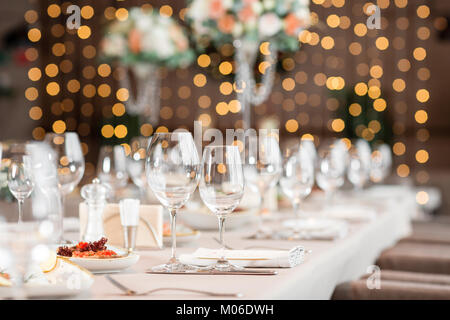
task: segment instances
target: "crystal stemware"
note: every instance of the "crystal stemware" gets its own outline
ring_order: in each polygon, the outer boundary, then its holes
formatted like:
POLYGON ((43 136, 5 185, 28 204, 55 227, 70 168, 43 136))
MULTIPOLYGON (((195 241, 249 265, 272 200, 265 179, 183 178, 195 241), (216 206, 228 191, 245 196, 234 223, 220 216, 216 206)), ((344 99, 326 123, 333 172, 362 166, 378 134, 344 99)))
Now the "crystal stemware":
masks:
POLYGON ((225 258, 224 227, 225 218, 237 207, 244 193, 244 179, 240 152, 238 146, 226 146, 220 145, 218 146, 209 146, 205 147, 202 163, 202 172, 200 180, 199 188, 201 199, 210 210, 218 217, 220 241, 222 248, 219 260, 211 268, 222 271, 232 271, 240 268, 233 265, 225 258))
POLYGON ((85 162, 78 134, 74 132, 67 132, 63 134, 48 133, 45 137, 45 142, 48 143, 55 152, 55 156, 56 158, 58 182, 62 198, 61 230, 63 230, 63 224, 65 205, 66 196, 70 194, 80 182, 85 172, 85 162))
POLYGON ((31 169, 30 157, 26 154, 25 149, 26 145, 24 144, 22 145, 13 145, 11 148, 12 154, 8 171, 8 187, 10 191, 17 200, 19 213, 18 223, 23 223, 23 206, 26 198, 30 197, 31 193, 33 192, 34 186, 31 169))
POLYGON ((263 200, 269 190, 276 185, 280 177, 282 170, 282 159, 279 145, 277 137, 271 134, 261 134, 259 137, 255 136, 250 136, 245 144, 244 173, 245 181, 253 191, 258 193, 260 197, 259 220, 259 227, 257 233, 265 233, 263 229, 263 219, 262 214, 263 204, 263 200))
POLYGON ((127 183, 128 179, 128 175, 126 167, 126 156, 124 147, 120 145, 114 146, 102 146, 100 150, 98 163, 97 168, 97 175, 101 182, 107 184, 111 187, 113 194, 119 189, 125 187, 127 183))
POLYGON ((311 193, 314 182, 314 163, 313 158, 310 153, 310 149, 301 144, 297 151, 285 159, 285 162, 282 175, 280 179, 280 185, 283 192, 288 197, 292 204, 296 220, 298 220, 300 216, 299 211, 299 207, 302 201, 311 193))
POLYGON ((373 182, 378 183, 382 182, 390 175, 392 166, 392 154, 390 148, 387 144, 380 144, 382 145, 375 146, 371 156, 371 160, 370 177, 373 182))
POLYGON ((147 152, 145 167, 148 184, 161 204, 169 210, 171 222, 172 252, 171 258, 166 264, 155 267, 151 269, 156 272, 183 272, 195 270, 195 267, 181 263, 176 256, 176 220, 177 210, 185 204, 196 189, 200 175, 200 160, 191 132, 181 132, 163 133, 155 133, 152 137, 147 152))
POLYGON ((325 143, 323 147, 319 149, 316 168, 316 180, 319 187, 326 192, 326 205, 331 205, 335 193, 344 183, 345 171, 347 166, 348 152, 346 144, 341 140, 336 139, 330 142, 325 143))
POLYGON ((25 285, 28 281, 32 282, 35 275, 41 274, 38 264, 48 259, 51 252, 49 245, 58 239, 61 234, 59 227, 59 219, 61 211, 61 200, 54 153, 48 144, 40 142, 29 142, 24 147, 26 158, 26 164, 34 183, 31 214, 27 221, 19 224, 0 224, 0 247, 2 251, 0 265, 5 262, 4 257, 8 258, 9 271, 12 276, 13 284, 13 294, 15 298, 20 299, 26 298, 27 293, 25 285), (9 253, 5 255, 5 250, 9 253))
POLYGON ((148 186, 145 171, 145 165, 146 151, 149 141, 149 139, 145 137, 136 137, 131 140, 130 145, 130 152, 127 157, 127 170, 130 177, 133 182, 139 189, 141 201, 147 201, 147 194, 148 186))

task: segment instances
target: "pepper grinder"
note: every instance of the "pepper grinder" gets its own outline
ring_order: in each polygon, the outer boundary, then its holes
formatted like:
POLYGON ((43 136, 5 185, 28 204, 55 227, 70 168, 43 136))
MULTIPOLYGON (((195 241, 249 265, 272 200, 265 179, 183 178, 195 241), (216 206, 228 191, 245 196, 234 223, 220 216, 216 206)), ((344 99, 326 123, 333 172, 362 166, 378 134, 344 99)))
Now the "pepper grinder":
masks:
POLYGON ((111 190, 106 184, 101 184, 99 179, 95 178, 91 184, 86 185, 82 187, 81 191, 81 195, 85 201, 87 205, 88 209, 88 218, 86 226, 84 233, 82 237, 82 241, 88 242, 97 241, 101 238, 105 236, 104 232, 103 219, 103 212, 107 202, 106 200, 108 197, 111 190))

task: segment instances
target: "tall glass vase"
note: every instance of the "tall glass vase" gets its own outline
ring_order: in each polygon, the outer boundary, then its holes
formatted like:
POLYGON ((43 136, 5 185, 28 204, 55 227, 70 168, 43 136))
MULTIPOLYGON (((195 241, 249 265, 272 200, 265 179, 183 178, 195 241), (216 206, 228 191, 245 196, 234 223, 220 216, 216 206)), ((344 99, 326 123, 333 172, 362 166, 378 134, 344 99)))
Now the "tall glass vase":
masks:
POLYGON ((261 84, 257 86, 253 71, 260 47, 259 42, 245 39, 236 39, 233 43, 235 50, 235 62, 237 66, 236 79, 237 93, 237 97, 241 105, 241 111, 243 115, 244 129, 247 129, 251 127, 251 106, 263 103, 269 96, 272 90, 276 67, 277 59, 277 49, 273 43, 270 44, 270 53, 264 55, 264 61, 268 65, 265 69, 262 75, 261 84))
POLYGON ((160 67, 154 64, 148 63, 136 63, 125 70, 120 78, 120 83, 121 87, 127 88, 129 92, 129 98, 125 104, 126 106, 127 112, 133 115, 138 115, 148 120, 152 125, 156 125, 159 121, 160 105, 160 89, 161 85, 160 74, 160 67), (129 70, 133 73, 135 80, 136 95, 133 94, 130 77, 129 70))

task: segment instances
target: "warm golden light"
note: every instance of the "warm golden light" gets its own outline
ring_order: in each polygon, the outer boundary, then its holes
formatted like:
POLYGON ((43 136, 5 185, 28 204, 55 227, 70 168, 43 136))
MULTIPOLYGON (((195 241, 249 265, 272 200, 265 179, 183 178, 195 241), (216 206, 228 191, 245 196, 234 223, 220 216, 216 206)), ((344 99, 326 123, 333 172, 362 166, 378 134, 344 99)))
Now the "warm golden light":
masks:
POLYGON ((406 147, 404 143, 400 142, 396 142, 393 146, 393 152, 396 156, 400 156, 403 155, 406 151, 406 147))
POLYGON ((66 124, 65 122, 61 120, 58 120, 53 123, 52 128, 55 133, 60 134, 64 133, 66 130, 66 124))
POLYGON ((299 126, 297 120, 293 119, 289 119, 286 123, 285 126, 286 130, 291 133, 296 132, 298 130, 299 126))
POLYGON ((428 161, 429 157, 429 155, 427 151, 422 149, 417 151, 415 157, 417 162, 420 163, 426 163, 428 161))
POLYGON ((397 168, 397 175, 400 177, 404 177, 402 178, 409 176, 410 172, 409 166, 405 164, 400 164, 397 168))

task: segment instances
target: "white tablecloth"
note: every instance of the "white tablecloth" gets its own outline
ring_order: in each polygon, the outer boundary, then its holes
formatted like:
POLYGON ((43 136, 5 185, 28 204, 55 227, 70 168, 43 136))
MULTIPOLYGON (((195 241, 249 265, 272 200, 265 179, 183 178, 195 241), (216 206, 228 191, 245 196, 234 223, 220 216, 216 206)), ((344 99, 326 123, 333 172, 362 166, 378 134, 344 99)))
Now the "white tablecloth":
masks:
MULTIPOLYGON (((397 192, 384 194, 372 199, 378 210, 377 218, 370 222, 351 223, 349 233, 345 238, 332 241, 319 241, 305 240, 301 241, 243 240, 244 236, 249 235, 253 229, 249 227, 226 233, 226 243, 232 247, 241 248, 250 245, 264 245, 288 248, 301 244, 307 249, 311 249, 312 253, 307 255, 304 262, 295 268, 287 269, 279 269, 279 274, 275 276, 219 276, 197 275, 164 275, 144 274, 145 270, 153 266, 166 262, 170 254, 170 250, 140 252, 141 258, 137 265, 126 271, 115 275, 116 279, 134 290, 140 292, 159 287, 183 287, 228 292, 240 292, 244 294, 244 299, 330 299, 336 285, 349 280, 356 279, 366 273, 369 266, 373 265, 382 250, 396 243, 399 239, 408 235, 411 230, 411 217, 416 210, 415 200, 409 190, 400 188, 397 192)), ((126 297, 102 275, 96 275, 94 284, 90 293, 81 297, 89 299, 136 299, 136 297, 126 297)), ((213 232, 203 232, 201 238, 177 250, 179 254, 192 252, 199 247, 217 248, 218 244, 212 238, 218 235, 213 232)), ((209 297, 193 294, 182 294, 174 292, 166 292, 138 298, 143 299, 204 299, 209 297)))

